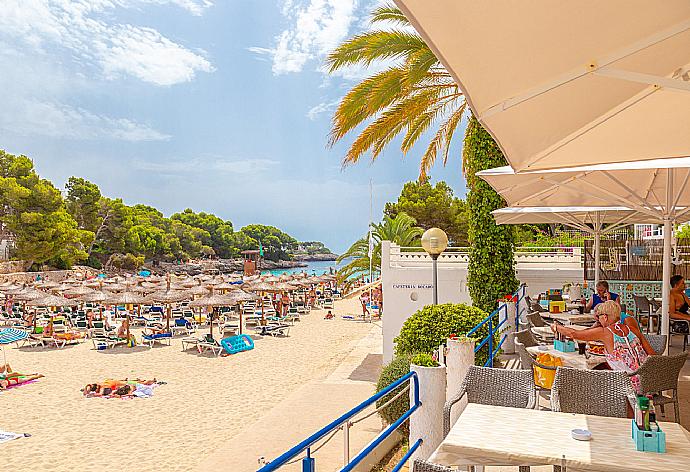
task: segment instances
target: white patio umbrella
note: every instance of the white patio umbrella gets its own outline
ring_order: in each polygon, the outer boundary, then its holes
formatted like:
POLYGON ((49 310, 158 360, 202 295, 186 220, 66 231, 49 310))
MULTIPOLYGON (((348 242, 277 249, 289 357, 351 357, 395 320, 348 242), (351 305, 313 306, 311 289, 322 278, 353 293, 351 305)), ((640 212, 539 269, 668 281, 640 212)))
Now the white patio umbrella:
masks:
MULTIPOLYGON (((626 225, 635 224, 659 223, 659 219, 648 214, 622 207, 505 207, 492 212, 497 224, 543 224, 560 223, 577 229, 594 237, 594 243, 595 287, 600 279, 601 257, 600 241, 602 235, 608 234, 626 225)), ((690 214, 686 214, 676 222, 680 223, 690 221, 690 214)))
POLYGON ((496 140, 513 168, 517 170, 563 168, 572 166, 686 156, 690 154, 690 135, 687 131, 690 120, 690 4, 687 0, 666 0, 662 2, 643 0, 582 0, 574 2, 546 0, 395 0, 462 89, 474 114, 496 140))
POLYGON ((664 159, 568 168, 549 171, 537 171, 518 174, 510 167, 490 169, 476 174, 486 181, 513 207, 562 206, 582 205, 586 206, 621 205, 648 215, 664 225, 664 248, 662 286, 662 334, 669 334, 669 307, 671 267, 671 243, 674 221, 684 221, 690 213, 690 157, 674 159, 664 159))

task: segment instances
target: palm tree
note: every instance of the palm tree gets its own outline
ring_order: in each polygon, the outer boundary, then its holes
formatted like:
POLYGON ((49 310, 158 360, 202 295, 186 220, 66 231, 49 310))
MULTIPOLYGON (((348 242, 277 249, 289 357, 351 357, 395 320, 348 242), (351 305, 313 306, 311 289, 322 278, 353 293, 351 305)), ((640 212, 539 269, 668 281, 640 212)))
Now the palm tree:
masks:
MULTIPOLYGON (((381 261, 381 242, 387 240, 402 246, 414 246, 419 245, 420 238, 423 232, 422 228, 415 226, 416 220, 403 212, 399 212, 394 219, 386 214, 382 222, 372 225, 373 250, 371 260, 372 267, 379 268, 381 261)), ((358 240, 344 253, 337 258, 337 263, 351 259, 347 264, 338 271, 339 279, 344 280, 356 278, 368 273, 370 265, 368 235, 358 240)))
POLYGON ((420 179, 425 178, 440 152, 446 164, 448 157, 449 145, 466 109, 466 104, 463 94, 450 75, 401 11, 393 5, 386 4, 372 11, 371 25, 394 24, 396 28, 387 30, 377 29, 357 35, 340 45, 328 57, 326 63, 330 73, 353 65, 368 66, 375 62, 395 60, 395 64, 357 84, 341 101, 335 113, 329 138, 329 145, 333 146, 347 134, 366 122, 366 126, 358 135, 343 160, 343 165, 355 164, 366 152, 371 152, 371 157, 374 161, 395 137, 402 134, 401 150, 405 155, 428 130, 437 127, 421 158, 420 167, 420 179))

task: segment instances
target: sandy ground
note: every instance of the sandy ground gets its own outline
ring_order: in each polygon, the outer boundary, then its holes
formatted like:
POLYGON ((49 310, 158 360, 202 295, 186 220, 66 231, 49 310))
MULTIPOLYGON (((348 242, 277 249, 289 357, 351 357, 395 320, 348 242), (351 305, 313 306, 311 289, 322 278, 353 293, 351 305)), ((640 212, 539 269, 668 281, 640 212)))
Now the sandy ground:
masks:
MULTIPOLYGON (((31 434, 31 438, 23 438, 0 445, 4 465, 14 471, 101 471, 106 469, 124 471, 185 471, 193 469, 231 438, 238 442, 237 433, 255 422, 306 382, 328 376, 346 358, 356 342, 371 331, 372 324, 340 320, 325 321, 323 310, 315 310, 293 327, 288 338, 257 338, 255 350, 224 358, 198 356, 193 349, 182 353, 180 339, 172 341, 172 346, 94 351, 90 342, 62 349, 7 349, 8 362, 19 372, 42 372, 46 377, 35 383, 0 393, 0 430, 31 434), (79 390, 88 382, 125 377, 156 378, 168 382, 156 388, 154 398, 133 400, 84 398, 79 390)), ((355 312, 358 305, 357 299, 336 302, 336 315, 355 312)), ((318 408, 318 399, 314 399, 314 408, 318 408)))

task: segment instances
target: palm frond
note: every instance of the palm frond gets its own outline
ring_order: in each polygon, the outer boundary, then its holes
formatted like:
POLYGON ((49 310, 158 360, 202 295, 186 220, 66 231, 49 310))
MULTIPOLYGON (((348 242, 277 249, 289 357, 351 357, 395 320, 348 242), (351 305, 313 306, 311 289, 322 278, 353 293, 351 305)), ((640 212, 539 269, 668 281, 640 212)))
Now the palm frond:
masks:
POLYGON ((403 59, 416 51, 427 48, 422 38, 415 33, 397 30, 389 31, 372 31, 356 35, 339 46, 327 56, 325 63, 328 71, 332 73, 346 66, 359 65, 369 66, 376 61, 396 59, 403 59))
POLYGON ((401 26, 410 26, 410 22, 400 10, 393 4, 387 3, 374 9, 370 22, 374 24, 378 22, 390 22, 395 23, 401 26))

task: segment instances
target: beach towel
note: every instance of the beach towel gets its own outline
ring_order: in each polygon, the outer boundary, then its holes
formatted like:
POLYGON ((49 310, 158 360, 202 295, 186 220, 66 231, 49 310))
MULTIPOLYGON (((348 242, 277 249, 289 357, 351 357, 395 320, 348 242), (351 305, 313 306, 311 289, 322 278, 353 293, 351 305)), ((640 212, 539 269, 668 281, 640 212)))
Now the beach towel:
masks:
POLYGON ((20 434, 9 432, 1 431, 0 429, 0 443, 6 442, 23 437, 24 437, 24 434, 20 434))

